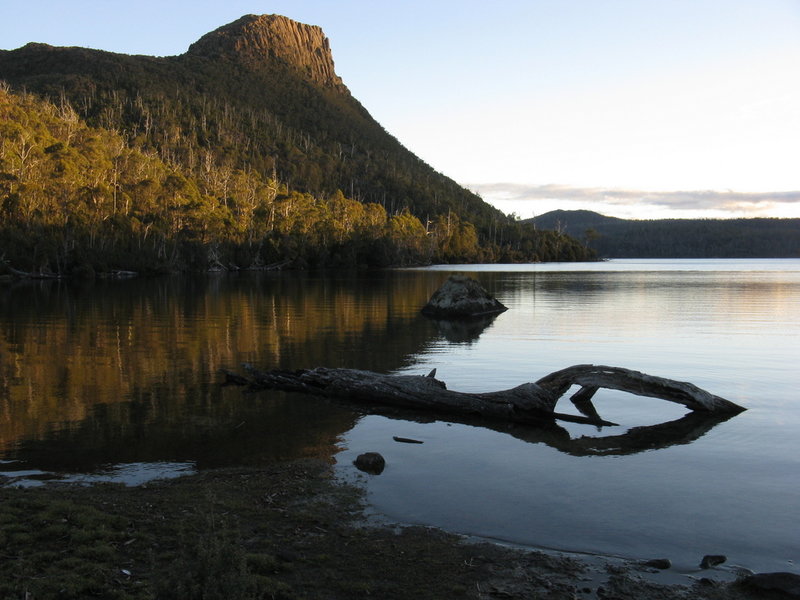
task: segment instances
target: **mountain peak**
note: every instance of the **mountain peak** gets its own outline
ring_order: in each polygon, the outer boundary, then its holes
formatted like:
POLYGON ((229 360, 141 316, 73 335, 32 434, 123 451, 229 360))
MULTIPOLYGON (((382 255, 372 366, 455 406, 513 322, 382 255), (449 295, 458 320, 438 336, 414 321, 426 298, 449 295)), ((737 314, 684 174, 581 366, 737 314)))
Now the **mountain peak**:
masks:
POLYGON ((188 54, 202 56, 209 58, 233 60, 253 68, 271 62, 281 62, 298 71, 313 82, 328 87, 344 87, 341 78, 336 75, 328 38, 320 27, 303 24, 280 15, 246 15, 205 35, 189 47, 188 54))

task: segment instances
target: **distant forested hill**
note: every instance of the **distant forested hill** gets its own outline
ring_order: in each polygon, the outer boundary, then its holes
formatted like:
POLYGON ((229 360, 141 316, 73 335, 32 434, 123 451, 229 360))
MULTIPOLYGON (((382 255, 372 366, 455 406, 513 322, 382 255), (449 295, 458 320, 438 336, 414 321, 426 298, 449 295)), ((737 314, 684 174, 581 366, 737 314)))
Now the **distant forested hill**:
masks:
POLYGON ((441 262, 583 260, 593 256, 583 244, 561 233, 540 231, 506 216, 420 160, 384 130, 352 96, 335 72, 328 42, 321 30, 277 15, 246 16, 200 38, 185 54, 173 57, 130 56, 82 48, 58 48, 34 42, 14 51, 0 51, 0 80, 6 81, 2 94, 0 166, 0 257, 26 268, 59 270, 143 266, 170 269, 257 265, 291 258, 296 266, 384 265, 441 262))
POLYGON ((693 219, 627 220, 605 216, 594 212, 582 210, 572 211, 556 210, 527 221, 541 229, 559 231, 581 239, 605 258, 800 258, 800 219, 693 219))

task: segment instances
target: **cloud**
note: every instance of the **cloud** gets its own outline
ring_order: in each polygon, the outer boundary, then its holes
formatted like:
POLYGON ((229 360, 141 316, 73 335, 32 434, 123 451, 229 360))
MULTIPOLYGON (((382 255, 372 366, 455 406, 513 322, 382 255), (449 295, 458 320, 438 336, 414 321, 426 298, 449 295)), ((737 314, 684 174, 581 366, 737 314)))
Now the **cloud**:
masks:
POLYGON ((653 191, 622 189, 573 187, 561 185, 534 185, 510 183, 488 183, 484 184, 467 184, 468 188, 479 194, 487 200, 514 204, 520 206, 557 202, 566 204, 595 205, 628 209, 636 208, 640 210, 655 209, 662 213, 669 212, 714 213, 735 216, 765 216, 769 214, 786 214, 800 212, 800 191, 768 192, 751 193, 727 190, 671 191, 653 191))

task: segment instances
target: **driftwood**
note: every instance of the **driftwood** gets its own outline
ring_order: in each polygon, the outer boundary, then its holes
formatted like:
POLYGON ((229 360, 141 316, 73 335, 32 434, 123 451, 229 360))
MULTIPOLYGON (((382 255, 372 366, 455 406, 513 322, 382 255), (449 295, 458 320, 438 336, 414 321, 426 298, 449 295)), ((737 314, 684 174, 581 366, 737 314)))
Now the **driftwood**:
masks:
POLYGON ((213 273, 233 272, 242 271, 277 271, 292 263, 294 259, 289 259, 265 265, 253 264, 245 268, 241 268, 237 265, 230 263, 226 266, 217 259, 215 259, 210 262, 206 272, 213 273))
POLYGON ((657 398, 685 405, 692 410, 725 414, 734 414, 744 411, 743 407, 706 391, 690 383, 677 381, 617 367, 586 365, 576 365, 550 374, 537 381, 537 385, 549 390, 559 398, 573 385, 579 385, 583 388, 572 397, 576 405, 589 402, 599 387, 618 390, 641 396, 657 398))
POLYGON ((23 279, 60 279, 62 275, 44 271, 32 272, 22 271, 14 268, 4 261, 0 261, 0 271, 5 271, 14 278, 23 279))
POLYGON ((306 393, 356 402, 435 411, 519 423, 537 424, 555 419, 599 425, 615 425, 600 418, 590 400, 599 387, 625 391, 637 395, 654 397, 682 404, 697 412, 719 415, 731 415, 741 412, 744 408, 688 383, 671 380, 617 367, 578 365, 548 375, 535 383, 526 383, 511 389, 484 393, 466 393, 447 390, 445 383, 435 378, 435 369, 427 376, 389 375, 354 369, 320 368, 295 371, 259 371, 245 364, 249 378, 226 371, 229 383, 248 384, 253 387, 306 393), (557 402, 574 383, 582 387, 571 399, 585 417, 554 412, 557 402))
POLYGON ((128 279, 138 277, 139 273, 134 271, 125 270, 119 269, 115 269, 106 272, 102 272, 97 274, 98 277, 102 279, 128 279))

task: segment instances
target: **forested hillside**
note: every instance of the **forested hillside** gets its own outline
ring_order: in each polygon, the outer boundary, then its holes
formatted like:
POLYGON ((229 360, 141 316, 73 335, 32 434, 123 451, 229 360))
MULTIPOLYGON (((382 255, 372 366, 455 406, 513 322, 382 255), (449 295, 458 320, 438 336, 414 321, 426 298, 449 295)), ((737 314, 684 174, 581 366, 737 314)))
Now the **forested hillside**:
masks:
POLYGON ((628 220, 610 217, 584 210, 572 211, 556 210, 530 220, 538 228, 565 233, 582 240, 604 258, 800 258, 800 219, 773 219, 763 218, 741 219, 688 219, 628 220))
POLYGON ((13 51, 0 51, 0 78, 6 82, 0 97, 0 212, 0 254, 19 268, 60 272, 123 269, 175 270, 258 266, 288 260, 296 267, 361 265, 378 266, 440 262, 581 260, 593 256, 582 244, 559 232, 536 232, 532 226, 512 220, 422 162, 377 124, 335 75, 327 40, 319 29, 278 17, 250 15, 207 35, 178 57, 130 56, 80 48, 57 48, 35 43, 13 51))

